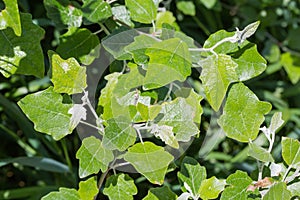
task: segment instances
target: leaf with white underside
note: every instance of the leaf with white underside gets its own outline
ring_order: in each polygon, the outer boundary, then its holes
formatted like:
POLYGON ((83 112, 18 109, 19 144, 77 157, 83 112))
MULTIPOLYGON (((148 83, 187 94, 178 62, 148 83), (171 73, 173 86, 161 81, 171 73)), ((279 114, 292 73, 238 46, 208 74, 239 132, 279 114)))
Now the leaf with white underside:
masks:
POLYGON ((160 185, 163 183, 165 174, 166 174, 168 166, 173 160, 173 156, 164 150, 164 148, 147 141, 147 142, 142 143, 138 143, 129 148, 127 152, 124 157, 124 159, 128 162, 133 165, 136 170, 147 178, 151 183, 160 185))
POLYGON ((238 141, 243 142, 248 142, 255 139, 259 133, 260 127, 264 120, 264 115, 268 113, 271 109, 271 104, 269 103, 260 101, 252 91, 242 83, 238 83, 233 85, 229 92, 226 102, 225 106, 224 111, 221 117, 218 121, 219 124, 225 132, 227 136, 238 141))
POLYGON ((222 103, 225 96, 230 83, 238 81, 238 76, 236 72, 238 65, 234 62, 230 56, 224 54, 220 54, 217 56, 214 55, 200 61, 199 63, 202 68, 202 70, 200 78, 203 84, 203 85, 207 100, 215 111, 218 111, 222 103))
POLYGON ((78 124, 79 124, 81 120, 86 120, 86 116, 87 114, 83 104, 74 104, 72 108, 69 109, 68 113, 72 115, 71 119, 70 120, 70 125, 72 129, 76 128, 78 124))
POLYGON ((228 200, 228 199, 232 200, 236 200, 247 199, 247 190, 248 186, 252 183, 252 179, 248 176, 246 172, 243 172, 239 170, 238 169, 235 173, 230 175, 226 180, 226 183, 230 186, 226 187, 221 196, 221 200, 228 200))
POLYGON ((160 126, 156 124, 154 124, 152 129, 151 132, 152 133, 157 137, 158 137, 166 144, 174 148, 179 148, 179 145, 174 135, 173 130, 172 132, 173 127, 165 125, 160 126))
POLYGON ((109 164, 114 158, 112 151, 106 149, 102 146, 101 141, 93 136, 86 138, 82 141, 82 144, 76 154, 76 158, 79 159, 79 177, 82 178, 92 174, 97 174, 100 170, 104 173, 107 169, 109 164))
POLYGON ((149 61, 145 78, 144 83, 144 88, 148 90, 149 89, 159 88, 176 80, 184 82, 191 73, 191 57, 188 48, 187 44, 179 38, 170 38, 172 39, 165 40, 161 42, 153 44, 151 47, 146 50, 146 55, 148 55, 150 60, 149 61), (162 76, 162 74, 166 74, 168 76, 162 76))
POLYGON ((257 160, 264 162, 274 162, 274 160, 270 152, 254 143, 249 143, 249 149, 248 156, 250 156, 256 159, 257 160))
POLYGON ((287 188, 286 183, 282 182, 280 182, 271 186, 268 192, 263 196, 262 200, 285 200, 291 199, 292 196, 290 191, 287 188))
MULTIPOLYGON (((184 183, 189 187, 191 191, 188 192, 192 192, 193 196, 197 196, 201 185, 201 182, 206 179, 206 171, 205 167, 201 166, 200 165, 196 160, 190 157, 185 157, 182 162, 181 165, 180 172, 177 173, 177 175, 182 184, 180 185, 184 185, 184 183)), ((186 188, 187 187, 182 187, 183 192, 187 191, 186 188)))
POLYGON ((113 150, 117 149, 121 151, 125 150, 130 146, 134 144, 136 139, 136 133, 132 125, 130 120, 122 116, 118 116, 120 117, 109 119, 107 122, 108 125, 105 128, 102 144, 107 149, 113 150))
POLYGON ((3 0, 5 4, 5 9, 1 11, 0 16, 0 30, 6 29, 8 27, 12 28, 17 36, 21 36, 22 31, 20 18, 17 0, 3 0))
POLYGON ((291 166, 292 168, 296 168, 300 167, 300 142, 296 139, 285 137, 283 137, 281 142, 282 146, 282 156, 287 165, 291 166))
POLYGON ((116 174, 118 175, 113 175, 109 177, 106 181, 105 187, 103 191, 104 194, 110 197, 109 198, 109 199, 114 200, 134 200, 133 195, 137 194, 137 189, 134 183, 134 179, 133 181, 127 174, 116 174))
POLYGON ((66 60, 62 59, 59 55, 52 51, 51 50, 48 54, 50 59, 52 75, 51 80, 54 86, 54 91, 60 93, 74 94, 83 92, 86 87, 87 87, 86 78, 86 68, 79 65, 79 63, 74 58, 70 58, 66 60))
POLYGON ((275 133, 284 123, 284 120, 282 118, 282 112, 277 112, 273 114, 269 128, 269 129, 271 133, 275 133))
POLYGON ((154 3, 153 0, 125 0, 125 4, 128 8, 130 12, 130 17, 131 15, 132 20, 142 23, 146 24, 150 24, 155 20, 157 12, 157 8, 154 3))
POLYGON ((71 104, 63 104, 62 101, 63 99, 61 95, 53 91, 53 87, 49 87, 48 89, 32 94, 28 95, 20 100, 18 103, 19 106, 28 118, 33 121, 35 130, 44 133, 51 135, 55 140, 59 140, 68 134, 72 133, 73 129, 70 122, 71 120, 71 116, 68 112, 73 105, 71 104))

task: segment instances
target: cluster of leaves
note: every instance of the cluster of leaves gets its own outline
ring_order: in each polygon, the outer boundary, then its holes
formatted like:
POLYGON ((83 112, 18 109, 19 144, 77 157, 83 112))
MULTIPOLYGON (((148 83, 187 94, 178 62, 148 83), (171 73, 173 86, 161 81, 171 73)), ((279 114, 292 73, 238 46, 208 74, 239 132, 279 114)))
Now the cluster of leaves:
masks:
MULTIPOLYGON (((150 189, 144 199, 217 199, 253 199, 257 198, 270 199, 276 198, 289 199, 295 196, 299 196, 300 144, 296 139, 286 137, 282 138, 282 157, 285 163, 276 163, 271 153, 275 140, 275 133, 284 123, 281 112, 275 112, 268 128, 262 126, 266 116, 271 110, 271 104, 261 100, 243 83, 258 76, 266 70, 267 62, 259 53, 256 45, 246 40, 257 30, 259 22, 254 22, 243 29, 230 32, 221 30, 209 35, 202 48, 196 47, 194 39, 180 32, 173 13, 161 7, 162 1, 146 0, 126 0, 123 5, 113 1, 93 0, 84 0, 80 3, 66 0, 43 0, 48 16, 55 24, 56 28, 67 31, 59 38, 59 44, 56 49, 47 52, 50 65, 49 75, 52 85, 43 90, 27 95, 18 102, 19 107, 33 123, 36 131, 47 134, 55 140, 60 140, 72 133, 81 125, 89 126, 96 130, 94 134, 84 133, 82 143, 76 154, 79 164, 78 175, 81 180, 78 189, 61 187, 59 191, 50 193, 42 199, 94 199, 100 192, 112 199, 132 199, 138 192, 136 181, 131 178, 129 173, 125 173, 124 166, 129 166, 152 184, 158 186, 150 189), (183 157, 179 164, 175 162, 176 156, 184 151, 184 145, 188 145, 194 137, 199 137, 201 120, 203 109, 200 103, 204 98, 215 112, 222 111, 217 123, 229 139, 248 144, 248 155, 259 162, 258 178, 249 177, 247 173, 239 170, 224 179, 214 176, 207 178, 206 168, 192 157, 183 157), (121 66, 122 70, 105 75, 106 84, 101 92, 95 109, 92 103, 89 87, 88 67, 99 60, 100 54, 110 54, 109 58, 121 66), (183 84, 191 76, 194 69, 200 71, 201 92, 183 84), (181 191, 173 192, 166 181, 164 176, 178 170, 177 179, 181 187, 181 191), (270 145, 266 150, 255 139, 265 137, 270 145), (97 24, 101 30, 93 33, 86 27, 97 24), (144 29, 132 29, 140 23, 149 27, 144 29), (103 31, 108 35, 100 40, 98 34, 103 31), (74 100, 75 96, 81 96, 80 102, 74 100), (98 186, 95 180, 100 175, 98 186), (114 174, 108 177, 111 170, 114 174)), ((7 78, 15 74, 33 75, 37 77, 44 77, 44 59, 40 42, 44 34, 43 29, 32 22, 31 15, 18 12, 17 1, 4 0, 5 8, 0 15, 3 47, 0 54, 0 73, 7 78)), ((292 82, 299 82, 298 69, 294 66, 293 57, 289 52, 281 55, 281 60, 292 82)), ((195 16, 195 7, 192 1, 179 1, 176 5, 179 11, 186 15, 195 16)), ((23 163, 19 160, 6 160, 3 165, 14 162, 23 163)), ((212 8, 216 1, 210 4, 202 2, 208 8, 212 8)))

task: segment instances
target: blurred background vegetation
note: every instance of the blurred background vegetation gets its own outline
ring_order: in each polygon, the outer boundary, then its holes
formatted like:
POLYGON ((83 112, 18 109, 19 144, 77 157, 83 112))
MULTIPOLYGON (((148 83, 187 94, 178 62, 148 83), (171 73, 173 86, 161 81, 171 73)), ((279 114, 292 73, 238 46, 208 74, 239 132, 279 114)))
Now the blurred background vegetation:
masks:
MULTIPOLYGON (((271 102, 273 106, 272 112, 282 111, 286 124, 277 135, 273 156, 276 160, 280 160, 280 136, 287 136, 299 139, 300 133, 300 42, 299 38, 300 32, 300 0, 190 0, 188 4, 182 4, 180 0, 164 0, 159 4, 172 12, 181 31, 195 39, 199 44, 203 44, 209 35, 221 29, 234 32, 236 26, 242 28, 255 21, 260 20, 261 24, 255 35, 249 39, 257 44, 259 50, 268 62, 267 70, 260 76, 246 83, 260 99, 271 102)), ((0 199, 5 197, 9 190, 11 199, 38 199, 45 194, 60 187, 77 187, 78 179, 77 174, 78 162, 75 158, 75 153, 80 145, 80 140, 75 133, 57 142, 48 136, 35 131, 32 124, 19 109, 16 102, 27 94, 44 89, 50 84, 48 77, 37 79, 32 76, 14 75, 9 78, 5 78, 0 74, 0 135, 1 139, 0 150, 0 199)), ((256 162, 247 156, 247 146, 217 134, 220 130, 211 119, 212 115, 216 115, 204 101, 204 114, 202 120, 200 137, 196 138, 186 154, 195 158, 207 168, 208 176, 214 175, 220 178, 225 178, 237 169, 241 169, 254 174, 256 167, 256 162), (210 144, 218 142, 212 150, 210 144)), ((45 8, 42 0, 18 0, 20 11, 32 14, 34 22, 43 28, 46 32, 42 44, 45 57, 46 72, 49 68, 47 57, 47 50, 55 50, 59 42, 59 38, 64 32, 55 27, 54 23, 47 17, 45 8)), ((175 175, 176 171, 166 175, 170 186, 175 192, 180 189, 175 175)), ((199 74, 196 70, 191 77, 191 84, 201 91, 201 84, 198 80, 199 74)), ((142 197, 148 192, 141 189, 148 185, 144 179, 135 179, 142 197)), ((111 18, 103 23, 110 28, 114 28, 111 18)), ((90 30, 97 31, 100 27, 86 26, 90 30)), ((4 4, 0 0, 0 8, 4 9, 4 4)), ((259 138, 261 143, 264 144, 264 138, 259 138)), ((116 2, 125 5, 121 0, 116 2)), ((76 3, 83 4, 80 0, 76 3)), ((98 36, 104 37, 104 33, 98 36)), ((135 178, 139 175, 131 175, 135 178)))

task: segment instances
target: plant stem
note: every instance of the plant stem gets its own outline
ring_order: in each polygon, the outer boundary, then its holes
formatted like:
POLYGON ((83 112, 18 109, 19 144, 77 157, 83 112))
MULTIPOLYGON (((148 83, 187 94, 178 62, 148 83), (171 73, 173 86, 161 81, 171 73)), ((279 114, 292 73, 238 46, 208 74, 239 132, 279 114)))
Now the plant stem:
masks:
POLYGON ((286 181, 284 180, 286 179, 288 174, 292 167, 291 168, 291 164, 287 169, 282 179, 282 181, 286 181))
POLYGON ((200 28, 202 29, 204 33, 208 36, 210 35, 210 32, 199 19, 195 16, 193 16, 193 19, 199 27, 200 28))
POLYGON ((98 182, 98 193, 95 195, 94 200, 96 200, 101 188, 108 173, 110 169, 107 169, 101 176, 98 182))
POLYGON ((103 134, 104 130, 105 129, 103 129, 91 124, 84 121, 80 121, 80 123, 84 124, 91 127, 96 129, 102 132, 103 134))
POLYGON ((97 23, 100 25, 101 29, 103 29, 104 32, 108 35, 110 35, 110 33, 108 29, 107 29, 103 23, 97 23))

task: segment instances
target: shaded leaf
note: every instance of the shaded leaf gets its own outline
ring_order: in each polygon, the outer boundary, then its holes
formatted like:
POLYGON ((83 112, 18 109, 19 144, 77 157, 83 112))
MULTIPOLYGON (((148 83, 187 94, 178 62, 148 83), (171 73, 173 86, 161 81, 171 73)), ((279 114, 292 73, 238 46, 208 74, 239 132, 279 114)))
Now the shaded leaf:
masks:
POLYGON ((191 1, 178 1, 176 4, 176 5, 178 9, 179 10, 183 12, 183 14, 193 16, 195 16, 196 12, 196 9, 194 3, 191 1))
POLYGON ((51 135, 55 140, 59 140, 68 134, 72 133, 73 129, 70 123, 71 116, 68 112, 72 105, 73 104, 63 104, 61 99, 63 99, 61 95, 53 91, 53 87, 49 87, 48 89, 32 94, 28 95, 20 100, 18 103, 19 106, 28 118, 33 121, 35 130, 51 135))
POLYGON ((161 185, 163 183, 164 179, 168 166, 173 159, 173 156, 168 153, 169 152, 164 151, 164 148, 156 145, 150 142, 145 142, 142 144, 143 143, 138 143, 129 148, 127 153, 125 154, 124 159, 132 164, 137 171, 143 175, 152 183, 161 185))
POLYGON ((130 17, 131 15, 132 20, 143 23, 147 24, 151 24, 155 19, 156 18, 157 8, 154 3, 153 0, 125 0, 125 3, 128 8, 130 12, 130 17))
POLYGON ((282 112, 277 112, 273 114, 269 128, 272 133, 274 133, 284 124, 284 120, 282 120, 282 112))
POLYGON ((83 3, 82 8, 83 16, 91 22, 96 23, 104 20, 112 16, 112 11, 110 6, 106 1, 102 0, 84 0, 84 5, 83 3))
POLYGON ((201 182, 206 179, 206 171, 205 167, 201 166, 200 165, 196 160, 190 157, 186 157, 182 160, 180 172, 177 173, 177 175, 179 179, 182 183, 186 183, 190 188, 192 193, 193 193, 193 196, 197 196, 201 185, 201 182))
POLYGON ((269 103, 260 101, 252 91, 242 83, 238 83, 233 85, 229 92, 228 98, 227 98, 223 114, 222 115, 218 122, 228 137, 237 140, 241 142, 247 142, 256 138, 258 134, 260 126, 264 120, 264 115, 268 113, 271 109, 271 104, 269 103))
POLYGON ((295 56, 293 56, 288 52, 281 54, 281 61, 280 61, 288 75, 289 78, 293 84, 295 84, 299 81, 300 77, 300 63, 299 65, 300 58, 295 56))
POLYGON ((207 100, 215 111, 218 111, 222 103, 225 96, 230 83, 238 81, 238 76, 236 72, 238 65, 232 60, 230 56, 224 54, 220 54, 217 56, 211 56, 199 62, 202 69, 200 78, 202 81, 207 100))
POLYGON ((3 0, 5 4, 5 9, 1 11, 0 16, 0 30, 6 29, 8 27, 12 28, 16 36, 21 36, 22 31, 20 18, 17 0, 3 0))
POLYGON ((173 192, 170 189, 170 188, 164 185, 164 186, 156 188, 151 188, 148 192, 147 196, 142 199, 144 200, 175 200, 177 199, 177 195, 173 192))
POLYGON ((264 162, 274 162, 274 160, 270 152, 254 143, 249 143, 249 150, 248 155, 256 159, 257 160, 264 162))
POLYGON ((44 58, 42 50, 40 45, 40 41, 43 37, 45 31, 37 25, 33 24, 32 19, 30 14, 21 14, 20 16, 21 18, 22 32, 21 36, 17 36, 12 29, 6 29, 0 31, 0 47, 1 45, 0 54, 0 71, 6 78, 15 73, 27 75, 33 75, 37 77, 41 77, 44 76, 44 58))
POLYGON ((101 141, 93 136, 86 138, 82 141, 82 144, 76 154, 76 158, 79 159, 79 178, 83 178, 91 174, 95 174, 99 172, 100 169, 104 173, 107 169, 109 164, 114 158, 113 154, 110 150, 106 149, 102 146, 101 141))
POLYGON ((69 29, 69 31, 63 35, 62 35, 60 44, 56 50, 59 55, 64 59, 69 59, 67 58, 73 57, 77 59, 77 61, 83 64, 87 65, 91 64, 94 60, 96 58, 99 56, 100 44, 98 37, 87 29, 86 28, 82 28, 78 29, 74 28, 73 29, 69 29))
POLYGON ((103 192, 105 195, 109 196, 109 199, 118 200, 134 200, 133 195, 137 194, 137 189, 135 185, 133 180, 127 175, 123 174, 117 174, 119 175, 114 175, 109 177, 106 182, 103 192))
POLYGON ((236 200, 247 199, 247 190, 248 186, 252 183, 252 179, 248 176, 246 172, 243 172, 238 170, 233 174, 232 174, 226 179, 226 183, 230 185, 227 187, 226 187, 221 196, 221 200, 228 200, 226 199, 236 200))
POLYGON ((172 82, 176 80, 180 81, 184 81, 190 75, 191 71, 191 58, 188 50, 188 46, 181 40, 177 38, 172 38, 158 43, 156 43, 146 50, 146 55, 150 57, 144 84, 144 88, 148 89, 152 89, 160 87, 172 82), (161 76, 161 74, 168 74, 168 76, 161 76))
POLYGON ((300 166, 300 142, 296 139, 289 138, 287 137, 283 137, 281 142, 282 146, 282 155, 283 159, 286 163, 287 164, 294 168, 296 168, 300 166))
POLYGON ((265 200, 276 200, 291 199, 291 192, 288 190, 287 189, 286 183, 282 182, 278 183, 277 183, 273 185, 272 185, 268 192, 264 195, 262 199, 265 200))
POLYGON ((86 69, 85 67, 81 67, 77 61, 73 58, 70 58, 66 60, 62 59, 59 55, 54 52, 50 51, 49 54, 50 61, 51 65, 51 69, 52 75, 51 80, 54 86, 54 91, 60 93, 74 94, 83 92, 86 87, 87 87, 86 78, 86 69))

